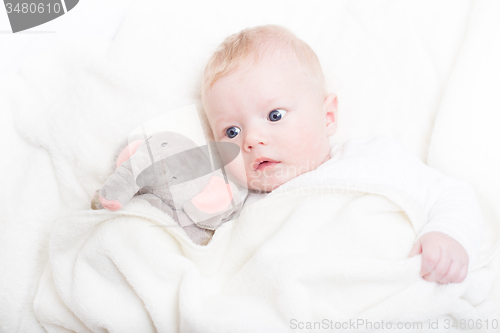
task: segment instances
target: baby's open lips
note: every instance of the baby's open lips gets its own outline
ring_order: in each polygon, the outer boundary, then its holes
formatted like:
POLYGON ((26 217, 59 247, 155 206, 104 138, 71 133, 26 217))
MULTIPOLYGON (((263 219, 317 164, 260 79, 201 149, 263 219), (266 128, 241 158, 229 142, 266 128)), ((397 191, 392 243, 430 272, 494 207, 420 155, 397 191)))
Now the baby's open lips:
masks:
POLYGON ((252 165, 253 170, 260 170, 277 164, 281 162, 265 157, 261 157, 261 158, 256 159, 252 165))

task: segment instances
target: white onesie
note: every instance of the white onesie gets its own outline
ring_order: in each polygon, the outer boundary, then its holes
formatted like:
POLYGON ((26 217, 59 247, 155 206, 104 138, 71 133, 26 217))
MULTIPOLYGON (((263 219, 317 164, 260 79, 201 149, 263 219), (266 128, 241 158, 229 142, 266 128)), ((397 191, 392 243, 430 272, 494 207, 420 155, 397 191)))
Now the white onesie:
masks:
MULTIPOLYGON (((424 234, 433 231, 438 231, 448 235, 460 243, 465 249, 469 256, 470 268, 479 251, 483 235, 483 221, 481 211, 472 186, 465 182, 445 175, 425 164, 416 156, 397 141, 382 137, 367 140, 354 139, 341 143, 331 144, 330 158, 315 170, 310 172, 328 172, 329 178, 344 184, 360 184, 384 186, 403 191, 415 199, 421 205, 428 217, 428 222, 424 227, 418 238, 424 234)), ((268 194, 249 191, 244 205, 248 205, 264 197, 268 194)))

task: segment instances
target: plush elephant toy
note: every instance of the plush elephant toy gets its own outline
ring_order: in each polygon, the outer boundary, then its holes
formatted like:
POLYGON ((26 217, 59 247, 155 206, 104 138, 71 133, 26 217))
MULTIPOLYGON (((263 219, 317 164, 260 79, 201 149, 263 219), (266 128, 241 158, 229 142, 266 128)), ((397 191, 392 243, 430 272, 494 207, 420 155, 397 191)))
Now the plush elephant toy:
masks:
POLYGON ((207 146, 199 147, 186 136, 173 132, 158 132, 143 140, 133 141, 121 151, 117 158, 115 172, 110 176, 101 189, 94 194, 91 204, 92 209, 106 209, 114 211, 119 210, 134 196, 143 199, 172 217, 184 230, 194 243, 202 245, 208 244, 218 226, 235 215, 241 209, 241 201, 238 189, 233 183, 229 182, 221 167, 237 156, 240 148, 226 145, 221 151, 220 146, 212 145, 210 152, 207 146), (208 155, 212 154, 212 162, 208 155))

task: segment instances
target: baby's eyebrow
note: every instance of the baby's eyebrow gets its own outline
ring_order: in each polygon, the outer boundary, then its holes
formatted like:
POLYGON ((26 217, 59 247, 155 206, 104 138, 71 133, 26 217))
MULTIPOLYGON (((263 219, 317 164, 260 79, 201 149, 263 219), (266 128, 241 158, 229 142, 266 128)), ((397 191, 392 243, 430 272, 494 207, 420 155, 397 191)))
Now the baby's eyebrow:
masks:
POLYGON ((216 131, 215 132, 219 133, 220 131, 220 133, 224 132, 224 129, 228 126, 226 125, 225 125, 221 122, 219 121, 214 123, 214 128, 212 128, 216 131))
POLYGON ((279 101, 279 98, 275 97, 269 97, 271 98, 264 99, 262 103, 261 103, 263 107, 269 107, 274 104, 276 104, 277 101, 279 101))
POLYGON ((224 123, 227 123, 227 120, 225 120, 222 118, 223 119, 219 118, 217 119, 213 122, 215 127, 219 127, 224 126, 224 123))

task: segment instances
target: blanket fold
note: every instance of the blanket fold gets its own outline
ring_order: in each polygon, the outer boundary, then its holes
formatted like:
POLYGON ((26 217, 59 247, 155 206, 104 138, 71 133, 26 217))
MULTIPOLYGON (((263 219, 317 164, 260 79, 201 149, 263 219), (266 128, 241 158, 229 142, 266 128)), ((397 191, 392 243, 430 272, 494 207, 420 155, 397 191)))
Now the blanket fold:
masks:
POLYGON ((427 325, 429 320, 448 318, 460 319, 487 318, 496 312, 495 305, 484 301, 492 281, 487 284, 488 270, 480 267, 470 272, 464 283, 444 285, 427 282, 419 276, 421 256, 407 257, 418 232, 425 220, 414 203, 402 194, 389 189, 365 187, 362 192, 360 188, 334 184, 300 187, 301 182, 311 183, 308 175, 302 175, 276 190, 265 198, 245 207, 238 218, 221 226, 207 246, 193 244, 171 218, 142 200, 134 199, 119 212, 83 211, 69 215, 57 221, 51 235, 48 266, 40 283, 34 305, 37 317, 47 331, 59 331, 63 328, 78 332, 172 332, 179 331, 202 332, 233 332, 237 331, 280 332, 292 330, 298 322, 346 322, 354 320, 360 325, 356 328, 362 332, 368 322, 413 322, 427 325), (473 306, 483 301, 481 308, 473 306))

